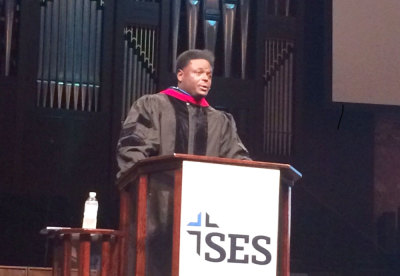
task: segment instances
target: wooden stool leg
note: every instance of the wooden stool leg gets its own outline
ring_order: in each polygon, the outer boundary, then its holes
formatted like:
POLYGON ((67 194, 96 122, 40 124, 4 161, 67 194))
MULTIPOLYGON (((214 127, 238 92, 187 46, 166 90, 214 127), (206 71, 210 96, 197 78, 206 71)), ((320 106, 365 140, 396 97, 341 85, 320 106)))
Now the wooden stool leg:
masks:
POLYGON ((101 260, 101 276, 105 276, 110 275, 110 260, 111 256, 110 251, 111 248, 110 243, 110 236, 108 235, 103 235, 102 238, 101 260))
POLYGON ((117 236, 114 236, 112 241, 111 242, 111 266, 112 276, 121 276, 122 274, 120 268, 120 263, 122 262, 120 249, 121 245, 121 237, 117 236))
POLYGON ((81 234, 79 238, 79 254, 78 263, 79 261, 78 270, 78 275, 81 276, 89 276, 90 274, 90 243, 91 239, 90 234, 81 234))
POLYGON ((65 234, 64 236, 63 234, 63 255, 60 267, 62 267, 62 275, 65 276, 71 276, 71 237, 73 237, 69 234, 65 234))
POLYGON ((61 253, 60 251, 63 245, 61 241, 59 236, 56 236, 53 241, 53 253, 52 272, 52 276, 59 276, 61 275, 60 266, 60 259, 61 253))

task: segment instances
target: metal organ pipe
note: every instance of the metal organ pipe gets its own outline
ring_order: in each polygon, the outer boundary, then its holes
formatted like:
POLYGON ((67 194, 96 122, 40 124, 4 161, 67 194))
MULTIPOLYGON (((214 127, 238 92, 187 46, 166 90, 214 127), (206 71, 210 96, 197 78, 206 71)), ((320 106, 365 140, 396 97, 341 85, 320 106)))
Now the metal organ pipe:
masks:
POLYGON ((249 0, 241 0, 240 3, 240 12, 241 32, 241 78, 245 80, 246 70, 247 47, 248 33, 249 10, 249 0))
POLYGON ((188 49, 194 49, 196 44, 197 30, 200 1, 198 0, 187 0, 186 3, 187 20, 188 30, 188 49))
POLYGON ((236 4, 230 3, 231 2, 227 3, 226 2, 222 5, 224 29, 224 73, 225 77, 230 77, 231 73, 231 64, 232 52, 233 34, 234 26, 236 11, 236 4))
POLYGON ((41 1, 40 18, 39 57, 37 79, 37 105, 53 108, 63 108, 76 110, 91 111, 93 104, 96 112, 98 105, 98 97, 100 85, 100 53, 102 37, 102 4, 101 0, 45 0, 41 1))

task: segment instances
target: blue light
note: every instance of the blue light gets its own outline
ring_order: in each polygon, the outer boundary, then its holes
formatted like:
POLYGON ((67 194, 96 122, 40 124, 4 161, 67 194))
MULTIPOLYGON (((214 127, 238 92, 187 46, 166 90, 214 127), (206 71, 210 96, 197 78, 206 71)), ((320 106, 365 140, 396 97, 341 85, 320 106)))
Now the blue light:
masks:
POLYGON ((207 20, 207 21, 211 26, 215 26, 217 23, 217 21, 213 20, 207 20))

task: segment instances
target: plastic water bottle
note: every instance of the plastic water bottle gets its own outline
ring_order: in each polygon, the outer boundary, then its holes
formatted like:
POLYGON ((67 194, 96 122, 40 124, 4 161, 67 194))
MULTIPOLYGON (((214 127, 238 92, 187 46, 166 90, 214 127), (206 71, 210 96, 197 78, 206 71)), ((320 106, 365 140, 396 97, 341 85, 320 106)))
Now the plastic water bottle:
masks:
POLYGON ((85 201, 84 214, 82 226, 82 228, 91 229, 96 229, 97 219, 98 206, 98 202, 96 198, 96 193, 94 192, 89 192, 89 198, 85 201))

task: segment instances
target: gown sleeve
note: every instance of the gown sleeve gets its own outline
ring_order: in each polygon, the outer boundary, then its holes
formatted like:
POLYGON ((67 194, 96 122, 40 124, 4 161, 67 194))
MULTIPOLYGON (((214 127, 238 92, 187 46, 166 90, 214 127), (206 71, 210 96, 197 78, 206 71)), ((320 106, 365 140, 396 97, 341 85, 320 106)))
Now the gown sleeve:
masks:
POLYGON ((228 113, 224 112, 224 116, 225 118, 221 134, 220 157, 224 157, 229 158, 247 160, 251 160, 249 153, 245 146, 243 144, 237 132, 236 124, 232 115, 228 113))
POLYGON ((117 174, 117 178, 118 178, 139 161, 148 157, 153 156, 158 154, 160 145, 159 128, 159 122, 156 120, 158 112, 158 105, 156 99, 150 95, 138 99, 132 106, 123 124, 117 146, 117 160, 119 171, 117 174))

